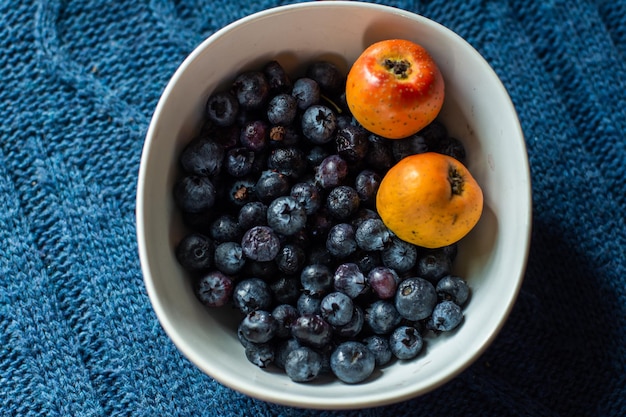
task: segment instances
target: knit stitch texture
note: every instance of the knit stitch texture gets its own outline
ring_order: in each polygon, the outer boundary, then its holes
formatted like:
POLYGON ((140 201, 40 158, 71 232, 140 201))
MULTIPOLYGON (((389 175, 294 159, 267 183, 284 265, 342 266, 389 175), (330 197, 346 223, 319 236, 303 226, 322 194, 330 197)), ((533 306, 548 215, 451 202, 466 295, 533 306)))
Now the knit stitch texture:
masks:
POLYGON ((135 237, 135 190, 144 136, 161 91, 183 58, 205 38, 228 23, 251 13, 290 2, 266 0, 140 0, 129 2, 38 0, 0 1, 0 345, 0 416, 458 416, 626 416, 626 92, 626 1, 596 0, 391 0, 378 2, 425 15, 466 38, 488 61, 501 78, 517 108, 527 143, 533 186, 534 215, 532 242, 526 278, 511 316, 493 344, 469 369, 441 388, 419 398, 376 409, 353 411, 314 411, 284 407, 252 399, 218 384, 187 361, 167 338, 153 312, 143 284, 135 237))

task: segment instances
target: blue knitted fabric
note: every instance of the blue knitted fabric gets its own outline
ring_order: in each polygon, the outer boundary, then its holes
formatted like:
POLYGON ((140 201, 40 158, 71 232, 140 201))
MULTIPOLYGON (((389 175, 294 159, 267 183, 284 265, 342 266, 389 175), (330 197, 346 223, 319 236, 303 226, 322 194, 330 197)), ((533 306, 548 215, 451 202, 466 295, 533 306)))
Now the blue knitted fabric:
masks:
POLYGON ((218 384, 185 359, 163 332, 144 290, 135 237, 135 189, 144 135, 162 89, 185 56, 205 38, 228 23, 251 13, 289 2, 265 0, 159 0, 115 1, 1 0, 0 21, 0 416, 419 416, 626 416, 626 22, 626 0, 464 0, 392 0, 380 2, 424 15, 456 31, 480 51, 503 80, 517 108, 527 143, 532 173, 534 209, 532 244, 526 277, 514 310, 495 342, 470 368, 438 390, 409 401, 371 410, 325 412, 290 408, 252 399, 218 384))

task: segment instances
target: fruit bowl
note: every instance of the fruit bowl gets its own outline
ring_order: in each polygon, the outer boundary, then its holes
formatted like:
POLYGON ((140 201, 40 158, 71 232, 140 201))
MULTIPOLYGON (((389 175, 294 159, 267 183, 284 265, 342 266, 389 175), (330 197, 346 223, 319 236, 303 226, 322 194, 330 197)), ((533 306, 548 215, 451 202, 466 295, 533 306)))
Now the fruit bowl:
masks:
POLYGON ((426 18, 394 8, 366 3, 337 1, 302 3, 266 10, 236 21, 212 35, 196 48, 180 66, 164 90, 147 132, 139 173, 136 210, 138 247, 147 293, 162 327, 180 351, 201 370, 222 384, 252 397, 289 406, 324 409, 350 409, 379 406, 408 399, 429 392, 452 379, 476 360, 496 337, 514 304, 523 278, 528 252, 531 224, 531 193, 529 169, 524 139, 512 102, 498 77, 477 51, 455 33, 426 18), (306 64, 319 59, 331 61, 346 73, 352 63, 366 47, 377 41, 392 38, 412 40, 424 46, 438 63, 446 83, 446 97, 439 118, 454 136, 462 139, 467 151, 467 166, 484 191, 484 211, 476 227, 460 241, 453 271, 466 279, 472 290, 471 301, 464 310, 465 321, 453 332, 426 339, 426 350, 413 360, 396 362, 378 370, 363 384, 348 384, 335 380, 310 383, 294 383, 282 372, 259 368, 247 361, 236 333, 239 317, 228 309, 209 310, 198 301, 188 278, 175 257, 175 247, 185 233, 185 227, 171 195, 179 171, 178 156, 201 126, 205 103, 211 93, 225 86, 239 72, 260 67, 270 60, 276 60, 291 74, 301 73, 306 64))

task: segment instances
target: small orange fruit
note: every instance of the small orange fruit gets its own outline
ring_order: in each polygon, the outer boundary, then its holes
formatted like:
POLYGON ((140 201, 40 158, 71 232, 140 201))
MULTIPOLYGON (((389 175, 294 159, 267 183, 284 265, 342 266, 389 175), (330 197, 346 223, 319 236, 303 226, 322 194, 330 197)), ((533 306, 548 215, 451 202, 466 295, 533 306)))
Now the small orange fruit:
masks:
POLYGON ((439 113, 444 101, 444 81, 441 73, 433 58, 422 46, 410 41, 401 39, 391 39, 378 42, 366 48, 353 64, 347 76, 346 85, 346 101, 355 119, 369 131, 386 138, 393 139, 403 138, 414 134, 433 121, 439 113))
POLYGON ((459 241, 476 225, 482 213, 483 205, 483 194, 479 185, 465 166, 457 160, 449 156, 433 152, 428 152, 409 156, 401 160, 387 172, 380 184, 376 200, 376 207, 381 218, 387 227, 401 239, 419 246, 430 248, 442 247, 459 241))

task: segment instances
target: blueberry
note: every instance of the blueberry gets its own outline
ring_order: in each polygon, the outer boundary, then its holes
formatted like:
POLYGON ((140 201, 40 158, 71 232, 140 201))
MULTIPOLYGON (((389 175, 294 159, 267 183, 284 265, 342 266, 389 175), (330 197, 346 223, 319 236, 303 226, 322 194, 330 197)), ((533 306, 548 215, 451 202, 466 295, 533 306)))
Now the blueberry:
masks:
POLYGON ((344 77, 336 65, 328 61, 316 61, 309 65, 306 71, 306 76, 316 81, 322 91, 334 96, 335 95, 339 95, 343 89, 345 81, 344 77))
POLYGON ((269 311, 261 310, 254 310, 245 315, 245 316, 239 325, 239 333, 248 341, 254 343, 266 343, 273 339, 276 334, 278 327, 278 323, 269 311))
POLYGON ((328 233, 326 243, 326 248, 331 255, 337 258, 345 258, 354 253, 357 248, 357 243, 355 239, 355 234, 354 229, 349 223, 339 223, 333 226, 332 226, 328 233))
POLYGON ((330 142, 333 138, 337 126, 335 113, 331 109, 323 105, 317 104, 307 108, 304 112, 301 119, 301 124, 302 132, 309 141, 315 144, 322 144, 330 142))
POLYGON ((271 313, 277 323, 276 336, 277 337, 285 339, 290 337, 291 333, 291 326, 300 315, 296 308, 291 304, 279 304, 273 309, 271 313))
POLYGON ((208 120, 209 120, 218 126, 229 126, 235 123, 239 110, 239 103, 236 97, 231 93, 227 91, 215 93, 209 96, 205 108, 205 113, 208 120))
POLYGON ((241 245, 244 255, 248 258, 255 261, 270 261, 274 260, 280 249, 280 240, 273 230, 267 226, 256 226, 246 231, 241 241, 241 245))
POLYGON ((335 137, 335 141, 337 152, 342 158, 349 162, 354 163, 358 162, 364 159, 368 152, 369 144, 367 131, 360 126, 350 125, 337 130, 335 137))
POLYGON ((287 356, 284 364, 285 372, 293 382, 308 382, 316 379, 320 373, 322 368, 322 360, 321 355, 309 347, 302 346, 292 350, 287 356))
POLYGON ((381 367, 385 365, 390 362, 393 356, 390 347, 388 338, 381 335, 372 335, 365 338, 363 342, 374 355, 376 366, 381 367))
POLYGON ((407 360, 416 357, 422 349, 423 345, 423 339, 417 328, 410 326, 400 326, 394 330, 389 339, 390 350, 391 350, 394 356, 401 360, 407 360))
POLYGON ((242 312, 246 314, 256 310, 268 310, 272 304, 272 296, 270 288, 266 282, 259 278, 251 277, 253 278, 246 278, 238 282, 234 288, 232 298, 234 306, 242 312))
POLYGON ((261 120, 253 120, 245 123, 241 129, 240 134, 239 141, 241 145, 253 151, 263 151, 268 145, 270 128, 266 122, 261 120))
POLYGON ((251 343, 245 347, 244 352, 246 357, 248 361, 260 368, 266 368, 275 361, 275 350, 273 345, 269 343, 265 343, 259 344, 251 343))
POLYGON ((299 317, 292 326, 292 335, 303 345, 315 348, 321 348, 327 345, 332 340, 332 328, 329 323, 324 320, 321 315, 315 314, 311 315, 307 314, 299 317))
POLYGON ((284 275, 272 281, 269 285, 273 296, 274 301, 278 303, 295 304, 301 293, 300 290, 300 283, 297 277, 286 275, 284 275))
POLYGON ((297 101, 297 105, 299 109, 304 110, 315 104, 318 104, 320 97, 320 88, 316 81, 310 78, 303 77, 298 79, 294 82, 291 94, 297 101))
POLYGON ((338 155, 334 154, 323 159, 321 163, 315 168, 315 182, 321 187, 325 189, 330 189, 342 184, 348 173, 348 166, 346 161, 338 155))
POLYGON ((195 175, 192 174, 184 177, 175 184, 174 191, 174 198, 176 203, 183 211, 193 213, 200 213, 212 208, 215 202, 216 194, 216 189, 212 182, 208 177, 195 175))
POLYGON ((275 60, 271 60, 265 65, 262 70, 267 80, 269 86, 270 92, 275 94, 280 93, 284 93, 289 92, 292 88, 292 80, 279 62, 275 60))
POLYGON ((380 219, 376 218, 366 220, 359 225, 355 233, 355 238, 358 246, 362 249, 368 251, 382 251, 391 240, 391 235, 388 229, 380 219))
POLYGON ((267 210, 267 206, 263 203, 259 201, 253 201, 248 203, 241 207, 239 211, 237 221, 239 226, 241 230, 247 230, 255 226, 259 226, 266 225, 267 210))
POLYGON ((360 334, 363 328, 365 321, 365 315, 361 307, 355 304, 352 314, 352 316, 349 322, 341 326, 334 326, 334 334, 339 337, 344 338, 353 338, 360 334))
POLYGON ((280 342, 279 342, 275 349, 274 364, 279 368, 283 370, 285 369, 285 363, 288 356, 290 352, 302 346, 295 338, 289 338, 280 342))
POLYGON ((464 279, 453 275, 447 275, 439 280, 436 285, 436 291, 440 300, 450 300, 460 306, 464 305, 469 297, 470 291, 469 287, 464 279))
POLYGON ((176 247, 176 256, 177 260, 183 268, 189 271, 201 271, 209 269, 213 265, 214 242, 208 237, 200 233, 192 232, 183 237, 176 247))
POLYGON ((437 151, 438 144, 445 140, 448 136, 448 132, 445 126, 440 120, 435 120, 429 124, 419 131, 417 135, 421 136, 428 147, 429 151, 437 151))
POLYGON ((307 215, 310 215, 316 212, 321 206, 322 198, 318 189, 314 184, 307 182, 301 182, 292 186, 290 194, 304 209, 307 215))
POLYGON ((211 224, 209 230, 210 235, 216 242, 239 241, 242 235, 241 230, 237 221, 233 216, 226 214, 222 214, 215 219, 211 224))
POLYGON ((318 294, 315 293, 303 292, 298 299, 296 303, 296 307, 300 315, 312 315, 321 314, 321 301, 322 297, 318 294))
POLYGON ((374 207, 377 193, 382 179, 381 176, 372 170, 366 169, 367 170, 360 171, 355 180, 355 188, 361 201, 361 204, 374 207))
POLYGON ((210 271, 199 278, 195 287, 195 294, 202 304, 208 307, 220 307, 225 305, 230 301, 234 285, 232 280, 224 274, 218 271, 210 271))
POLYGON ((319 146, 314 146, 309 149, 306 155, 307 160, 311 166, 318 166, 325 158, 329 156, 328 150, 325 147, 317 145, 319 146))
POLYGON ((418 257, 415 270, 416 275, 429 280, 434 283, 443 277, 450 274, 452 267, 452 263, 446 252, 440 249, 433 249, 431 250, 427 250, 418 257))
POLYGON ((303 290, 308 294, 319 295, 323 295, 333 288, 333 274, 329 267, 325 264, 319 263, 305 265, 300 274, 300 279, 303 290))
POLYGON ((291 196, 281 196, 272 201, 269 205, 267 213, 267 224, 271 227, 278 233, 289 236, 294 234, 301 230, 305 227, 307 219, 306 213, 303 207, 291 196))
POLYGON ((392 151, 390 141, 377 135, 368 135, 368 143, 369 141, 368 151, 365 157, 365 163, 372 169, 382 174, 388 171, 392 167, 395 162, 392 151))
POLYGON ((252 170, 255 158, 255 152, 245 147, 236 147, 228 150, 224 161, 224 165, 228 174, 234 177, 243 177, 249 174, 252 170))
POLYGON ((351 220, 351 223, 355 230, 365 221, 371 219, 380 219, 380 217, 376 211, 365 207, 361 207, 353 216, 351 220))
POLYGON ((224 157, 224 148, 216 142, 205 137, 200 137, 191 141, 184 149, 180 156, 180 162, 184 170, 189 173, 201 176, 214 176, 219 174, 222 168, 224 157))
POLYGON ((281 147, 275 149, 270 153, 267 164, 269 169, 274 170, 292 178, 299 178, 306 172, 308 165, 304 154, 298 147, 281 147))
POLYGON ((331 355, 330 364, 332 371, 337 378, 346 383, 352 384, 361 382, 367 379, 373 373, 375 366, 375 358, 373 353, 369 350, 365 344, 355 341, 347 341, 338 345, 331 355))
POLYGON ((246 260, 245 259, 241 245, 236 242, 225 242, 220 244, 215 248, 214 263, 216 268, 220 271, 228 275, 234 275, 239 273, 244 266, 246 260))
POLYGON ((436 305, 428 322, 428 327, 437 331, 450 331, 456 328, 460 324, 463 319, 463 315, 461 307, 452 301, 448 300, 444 300, 436 305))
POLYGON ((232 204, 237 207, 241 207, 249 202, 254 201, 256 195, 255 182, 249 177, 237 179, 232 182, 228 188, 227 195, 228 201, 232 204))
POLYGON ((394 298, 396 293, 398 284, 400 283, 400 279, 395 270, 384 266, 378 266, 369 271, 367 278, 368 285, 375 294, 381 299, 385 300, 394 298))
POLYGON ((337 219, 342 221, 347 219, 357 211, 360 203, 360 199, 356 190, 350 186, 340 185, 333 188, 329 193, 326 200, 326 207, 331 215, 337 219))
POLYGON ((287 93, 280 93, 270 99, 267 109, 267 117, 270 123, 277 125, 288 125, 292 123, 296 116, 298 105, 296 98, 287 93))
POLYGON ((415 266, 417 259, 417 250, 415 246, 394 236, 391 239, 382 252, 382 260, 384 265, 393 269, 400 273, 408 271, 415 266))
POLYGON ((249 71, 239 74, 235 79, 232 86, 234 94, 241 107, 246 108, 257 109, 265 104, 269 95, 269 84, 263 73, 258 71, 249 71))
POLYGON ((385 300, 378 300, 369 305, 369 306, 365 311, 365 320, 371 330, 376 334, 388 334, 399 325, 402 318, 392 302, 385 300))
POLYGON ((354 304, 351 298, 344 293, 335 291, 328 294, 322 299, 320 307, 321 311, 321 315, 327 322, 333 326, 341 326, 346 324, 351 320, 354 309, 354 304))
POLYGON ((300 272, 306 261, 306 254, 304 250, 301 246, 291 243, 286 243, 280 250, 276 257, 276 263, 280 271, 286 274, 295 274, 300 272))
POLYGON ((417 277, 413 277, 403 280, 398 286, 395 298, 395 305, 400 315, 408 320, 416 321, 424 319, 430 316, 437 301, 437 296, 434 285, 425 279, 417 277))
POLYGON ((261 174, 255 186, 255 190, 257 198, 264 203, 268 204, 278 197, 289 194, 290 188, 289 180, 287 176, 274 170, 264 170, 261 174))
POLYGON ((342 292, 354 299, 360 295, 365 294, 368 290, 366 278, 356 264, 352 263, 345 263, 338 266, 333 276, 333 286, 336 291, 342 292))
POLYGON ((328 211, 323 207, 308 217, 307 222, 307 231, 311 239, 315 241, 323 241, 324 246, 325 245, 328 233, 332 227, 335 223, 335 221, 328 211))
POLYGON ((418 135, 413 135, 406 138, 394 140, 391 142, 391 146, 393 155, 396 162, 401 160, 408 156, 416 154, 421 153, 427 152, 429 150, 427 145, 422 137, 418 135))

